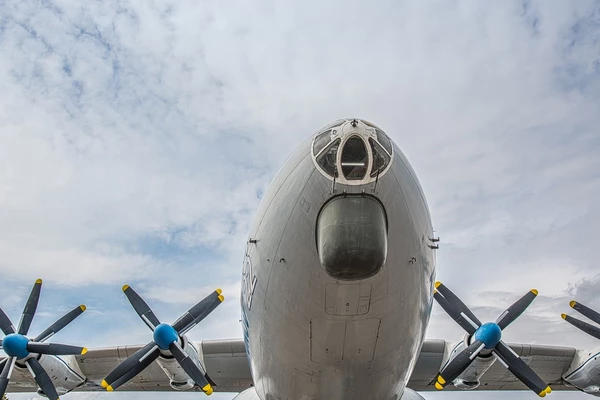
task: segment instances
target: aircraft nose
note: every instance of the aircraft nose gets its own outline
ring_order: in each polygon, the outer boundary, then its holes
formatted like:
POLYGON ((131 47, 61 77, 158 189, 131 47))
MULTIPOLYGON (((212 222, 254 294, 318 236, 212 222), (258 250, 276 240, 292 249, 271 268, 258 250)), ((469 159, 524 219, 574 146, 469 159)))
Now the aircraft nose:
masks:
POLYGON ((365 279, 374 275, 381 269, 385 262, 387 254, 387 221, 385 211, 380 202, 371 196, 359 195, 348 195, 334 198, 325 205, 318 216, 317 227, 317 243, 320 262, 328 274, 336 279, 349 280, 365 279))

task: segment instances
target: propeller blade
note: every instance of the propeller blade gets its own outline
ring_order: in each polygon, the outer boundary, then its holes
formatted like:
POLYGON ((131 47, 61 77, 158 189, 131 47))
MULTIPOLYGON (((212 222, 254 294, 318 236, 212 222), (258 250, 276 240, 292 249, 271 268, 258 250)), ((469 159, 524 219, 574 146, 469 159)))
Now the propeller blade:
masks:
POLYGON ((574 300, 570 302, 570 306, 577 311, 594 322, 598 324, 600 324, 600 313, 597 312, 584 305, 574 300))
POLYGON ((114 390, 115 390, 126 383, 144 370, 158 358, 160 354, 160 350, 156 347, 148 353, 141 359, 139 361, 134 367, 119 378, 114 381, 110 386, 114 390))
POLYGON ((472 321, 478 326, 481 326, 482 324, 474 314, 470 310, 453 292, 440 282, 439 281, 435 283, 436 289, 441 293, 451 306, 452 306, 458 311, 464 314, 468 318, 472 321))
MULTIPOLYGON (((136 352, 119 365, 111 372, 108 375, 101 383, 102 387, 109 391, 113 391, 116 388, 112 385, 122 377, 126 375, 130 377, 121 383, 121 385, 125 383, 135 375, 127 375, 129 371, 135 368, 145 360, 156 355, 152 360, 153 362, 160 353, 160 351, 154 342, 152 341, 136 352)), ((144 368, 148 366, 152 362, 149 362, 144 368)), ((139 371, 143 370, 143 368, 139 371)))
POLYGON ((517 318, 522 314, 538 295, 538 291, 536 289, 532 289, 508 308, 496 321, 501 330, 505 329, 509 325, 517 318))
POLYGON ((146 302, 128 285, 124 285, 122 289, 125 294, 133 307, 138 314, 144 322, 152 330, 161 323, 160 322, 155 315, 146 302))
POLYGON ((191 379, 208 395, 212 394, 213 390, 211 386, 205 376, 205 372, 201 370, 195 362, 184 351, 181 347, 178 342, 173 342, 169 347, 169 349, 182 368, 191 379))
POLYGON ((451 382, 459 376, 471 363, 474 358, 478 355, 480 351, 484 349, 485 344, 478 340, 476 340, 468 346, 460 353, 453 358, 442 370, 439 374, 435 386, 438 390, 442 390, 445 385, 451 382))
POLYGON ((42 279, 38 279, 35 283, 25 306, 18 330, 18 334, 23 335, 27 335, 32 321, 36 311, 40 295, 42 283, 42 279))
POLYGON ((207 316, 224 300, 221 289, 217 289, 190 309, 175 322, 172 326, 178 333, 179 335, 183 335, 193 328, 207 316))
POLYGON ((87 348, 69 345, 54 343, 41 343, 29 342, 27 345, 27 351, 32 353, 52 355, 82 355, 87 352, 87 348))
POLYGON ((14 327, 12 323, 8 317, 2 309, 0 307, 0 330, 6 335, 12 334, 16 332, 14 327))
POLYGON ((30 358, 25 361, 30 370, 31 373, 40 388, 48 398, 50 400, 58 400, 59 398, 58 394, 54 385, 47 373, 36 358, 30 358))
POLYGON ((544 397, 551 392, 551 388, 509 347, 504 342, 500 341, 493 351, 494 353, 506 368, 518 378, 523 383, 529 388, 541 397, 544 397))
POLYGON ((52 336, 57 333, 69 324, 86 310, 86 305, 80 305, 65 315, 55 322, 48 328, 33 339, 33 342, 42 342, 48 339, 52 336))
POLYGON ((450 317, 454 320, 467 332, 471 335, 475 333, 477 327, 473 326, 463 315, 448 303, 448 302, 439 292, 435 291, 434 294, 434 298, 438 303, 446 312, 450 317))
POLYGON ((14 366, 16 359, 15 357, 8 357, 5 362, 1 372, 0 373, 0 398, 3 398, 7 388, 14 366))
POLYGON ((597 327, 585 322, 578 319, 565 314, 561 314, 561 317, 574 326, 586 333, 600 340, 600 328, 597 327))

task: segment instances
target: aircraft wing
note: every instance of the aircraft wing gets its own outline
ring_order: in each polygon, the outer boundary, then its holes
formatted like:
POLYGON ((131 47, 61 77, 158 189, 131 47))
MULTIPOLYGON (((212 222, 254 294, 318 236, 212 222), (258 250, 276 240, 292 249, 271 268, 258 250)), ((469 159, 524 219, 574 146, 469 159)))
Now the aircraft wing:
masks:
MULTIPOLYGON (((242 339, 198 341, 196 345, 202 349, 207 372, 216 385, 213 390, 221 392, 240 392, 251 386, 252 380, 247 357, 242 339)), ((511 348, 529 364, 543 380, 550 384, 553 390, 577 390, 563 379, 591 359, 592 354, 570 347, 514 344, 510 344, 511 348)), ((85 383, 74 391, 104 391, 100 383, 105 376, 120 363, 141 348, 141 345, 91 349, 84 355, 75 357, 77 364, 87 379, 85 383)), ((412 375, 407 386, 416 391, 429 391, 436 390, 433 385, 441 366, 446 362, 456 344, 442 340, 430 339, 425 341, 412 375)), ((139 375, 117 390, 121 391, 172 391, 168 378, 157 364, 153 363, 139 375)), ((481 384, 477 390, 526 390, 528 389, 497 361, 480 379, 481 384)), ((37 386, 27 371, 15 371, 8 388, 8 392, 31 392, 36 390, 37 386)), ((443 390, 457 390, 453 385, 449 385, 443 390)))
MULTIPOLYGON (((228 340, 213 340, 194 343, 202 349, 207 373, 217 386, 213 387, 215 391, 224 392, 240 392, 251 386, 252 380, 243 339, 230 339, 228 340)), ((130 346, 123 346, 91 349, 84 355, 74 357, 81 371, 87 379, 85 383, 73 391, 106 391, 99 385, 105 376, 119 364, 142 347, 142 345, 134 345, 130 346)), ((155 361, 140 374, 117 390, 121 391, 173 391, 166 375, 155 361)), ((32 392, 37 390, 37 386, 28 371, 15 368, 7 392, 32 392)))
MULTIPOLYGON (((562 378, 575 368, 570 367, 582 356, 574 347, 514 344, 508 343, 512 350, 524 360, 542 379, 551 386, 552 390, 577 390, 568 384, 562 378)), ((415 367, 407 386, 416 391, 429 391, 436 390, 434 383, 440 369, 446 362, 456 343, 450 343, 443 340, 430 339, 425 341, 415 367)), ((523 384, 499 362, 495 362, 488 371, 486 371, 480 379, 480 387, 476 390, 528 390, 528 388, 523 384)), ((444 390, 457 390, 454 385, 449 384, 444 390)))

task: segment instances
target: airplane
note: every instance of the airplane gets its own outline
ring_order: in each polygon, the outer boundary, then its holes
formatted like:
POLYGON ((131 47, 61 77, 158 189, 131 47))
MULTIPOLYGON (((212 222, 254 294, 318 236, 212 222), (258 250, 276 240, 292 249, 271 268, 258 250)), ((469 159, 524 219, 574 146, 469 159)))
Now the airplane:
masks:
MULTIPOLYGON (((416 174, 400 149, 381 128, 364 119, 348 118, 330 123, 300 145, 278 172, 262 200, 250 230, 243 261, 241 299, 243 338, 192 342, 187 333, 211 313, 225 298, 218 288, 171 324, 161 322, 143 298, 129 285, 122 286, 125 296, 152 333, 147 344, 88 349, 82 347, 44 342, 82 314, 86 306, 78 306, 32 340, 27 335, 40 295, 42 280, 36 281, 17 329, 0 309, 0 328, 6 336, 0 344, 7 356, 0 359, 0 392, 36 392, 53 400, 66 393, 98 391, 195 391, 210 395, 213 391, 238 393, 234 400, 352 400, 356 399, 423 400, 419 392, 439 390, 530 390, 542 398, 554 390, 578 390, 600 397, 600 352, 569 347, 503 343, 502 331, 525 311, 539 293, 533 288, 502 313, 496 321, 482 323, 451 289, 434 279, 439 238, 435 237, 428 205, 416 174), (455 341, 424 339, 434 300, 465 330, 465 336, 455 341)), ((600 339, 600 330, 573 317, 563 316, 567 321, 600 339)), ((600 324, 600 315, 572 301, 573 308, 600 324)))

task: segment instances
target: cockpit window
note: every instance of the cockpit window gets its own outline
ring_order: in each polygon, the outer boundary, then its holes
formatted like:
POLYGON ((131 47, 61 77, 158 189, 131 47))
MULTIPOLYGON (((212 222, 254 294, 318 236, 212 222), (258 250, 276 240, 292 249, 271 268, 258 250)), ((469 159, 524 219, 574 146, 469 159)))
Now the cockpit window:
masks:
POLYGON ((368 154, 363 140, 357 136, 353 136, 347 140, 342 150, 341 165, 344 176, 347 180, 362 180, 366 174, 368 166, 368 154))
POLYGON ((385 132, 373 124, 363 121, 364 125, 360 126, 358 120, 340 120, 321 129, 314 137, 312 141, 312 151, 313 159, 319 171, 329 177, 335 180, 339 179, 341 183, 350 185, 365 184, 378 178, 388 169, 393 161, 393 144, 385 132))
POLYGON ((331 129, 329 129, 317 135, 314 141, 313 148, 313 153, 316 157, 323 149, 329 142, 330 144, 331 136, 331 129))
POLYGON ((376 128, 377 139, 380 144, 382 145, 389 155, 392 155, 392 147, 391 142, 387 135, 382 131, 381 130, 376 128))
MULTIPOLYGON (((338 148, 341 141, 340 139, 337 139, 329 145, 326 149, 322 151, 320 155, 317 159, 317 162, 324 171, 331 176, 338 177, 336 164, 338 148)), ((315 147, 316 145, 316 139, 315 141, 315 147)))
POLYGON ((390 161, 390 157, 379 144, 371 138, 369 140, 373 156, 373 163, 371 172, 370 177, 377 177, 378 173, 382 171, 386 168, 390 161))

